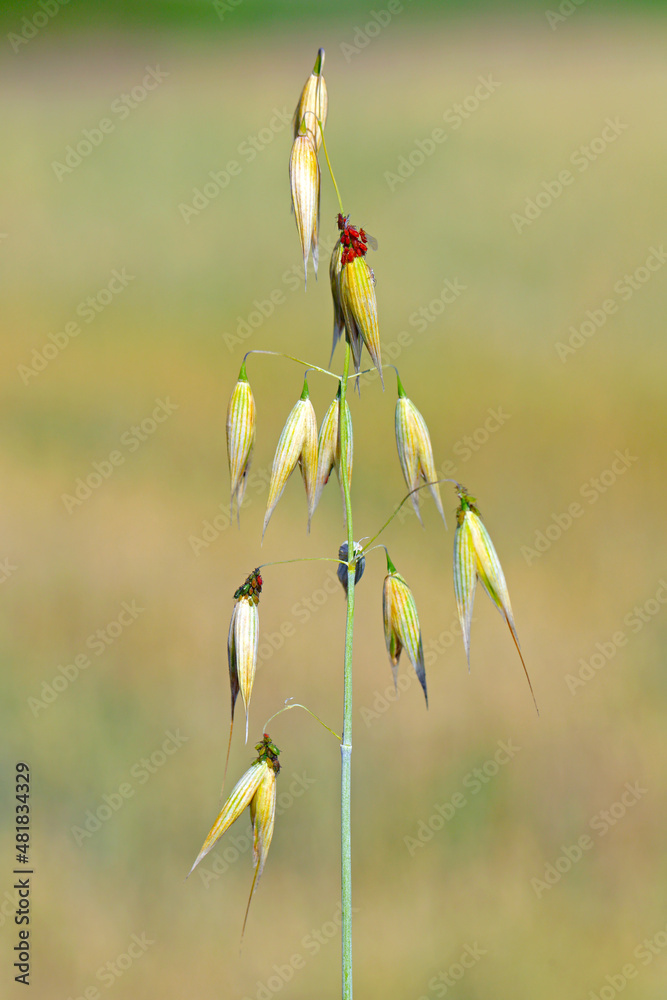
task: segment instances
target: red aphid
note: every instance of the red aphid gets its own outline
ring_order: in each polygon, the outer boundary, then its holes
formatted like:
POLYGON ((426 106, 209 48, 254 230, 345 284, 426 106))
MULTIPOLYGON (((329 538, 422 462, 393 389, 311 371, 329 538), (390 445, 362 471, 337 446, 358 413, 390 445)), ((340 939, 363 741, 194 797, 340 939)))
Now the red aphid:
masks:
POLYGON ((340 212, 337 217, 337 225, 341 232, 340 243, 344 249, 341 258, 342 265, 350 263, 357 257, 364 257, 367 252, 369 243, 373 249, 377 249, 377 242, 362 228, 358 229, 349 224, 349 216, 343 216, 340 212))

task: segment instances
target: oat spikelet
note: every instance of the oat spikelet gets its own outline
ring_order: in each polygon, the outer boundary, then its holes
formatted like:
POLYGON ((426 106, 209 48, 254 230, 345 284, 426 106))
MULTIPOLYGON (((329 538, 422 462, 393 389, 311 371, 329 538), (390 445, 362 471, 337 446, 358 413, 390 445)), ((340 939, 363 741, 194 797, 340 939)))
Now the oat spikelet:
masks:
POLYGON ((276 776, 280 770, 278 758, 280 751, 265 732, 262 739, 256 746, 258 756, 238 782, 220 811, 191 869, 189 875, 232 824, 249 806, 253 833, 253 857, 255 868, 243 924, 242 937, 245 929, 251 900, 264 867, 274 831, 276 800, 276 776))
POLYGON ((312 253, 314 271, 317 276, 319 250, 318 243, 320 205, 320 172, 315 143, 310 131, 298 133, 294 140, 290 157, 289 169, 292 203, 303 256, 305 281, 307 285, 307 266, 309 253, 312 253))
POLYGON ((338 394, 332 402, 322 422, 318 437, 318 461, 314 510, 317 506, 323 489, 329 479, 331 472, 335 469, 340 481, 342 490, 345 478, 349 489, 351 485, 353 458, 353 437, 351 416, 347 400, 344 407, 348 447, 341 463, 340 407, 340 384, 338 394))
MULTIPOLYGON (((354 339, 360 337, 367 349, 375 366, 379 370, 381 382, 384 388, 382 368, 375 285, 370 267, 361 255, 342 265, 340 279, 340 297, 346 329, 355 355, 355 346, 354 339)), ((360 349, 357 342, 357 357, 354 358, 356 367, 360 349)), ((359 370, 360 364, 355 369, 359 370)))
POLYGON ((217 841, 239 816, 250 803, 266 773, 267 767, 266 762, 255 761, 237 783, 216 819, 204 842, 200 851, 189 873, 190 874, 199 863, 210 851, 217 841))
POLYGON ((228 636, 228 660, 231 696, 231 713, 230 730, 225 770, 225 777, 230 753, 236 701, 240 690, 243 699, 246 717, 246 743, 248 732, 248 712, 256 668, 259 630, 258 604, 263 582, 259 569, 255 569, 235 592, 234 597, 237 602, 233 609, 228 636))
POLYGON ((295 111, 293 122, 294 139, 303 130, 309 131, 315 140, 316 150, 319 150, 322 138, 318 118, 324 128, 326 121, 328 105, 328 100, 326 84, 322 73, 325 55, 324 49, 320 48, 311 74, 305 84, 295 111))
POLYGON ((230 516, 233 510, 233 503, 236 498, 238 516, 245 493, 253 448, 255 441, 256 411, 254 399, 246 374, 245 363, 243 363, 228 405, 226 425, 227 448, 231 483, 230 516))
POLYGON ((475 504, 475 498, 466 493, 463 487, 458 487, 460 505, 457 511, 457 526, 454 543, 454 586, 458 612, 469 666, 470 632, 476 583, 479 578, 492 601, 506 621, 520 657, 538 715, 539 711, 526 665, 521 651, 504 574, 494 546, 475 504))
MULTIPOLYGON (((330 281, 334 311, 333 343, 329 364, 330 367, 337 344, 346 328, 342 304, 340 281, 342 266, 342 258, 343 248, 339 239, 332 250, 329 269, 330 281)), ((350 340, 355 366, 355 371, 359 371, 362 342, 359 336, 357 344, 350 340)))
MULTIPOLYGON (((435 481, 437 476, 429 432, 423 417, 411 400, 406 397, 400 379, 397 374, 398 396, 395 414, 395 428, 397 447, 400 463, 408 490, 414 491, 419 484, 420 477, 426 482, 430 483, 429 489, 446 528, 446 522, 438 485, 435 481)), ((418 493, 412 493, 411 500, 416 514, 421 523, 418 493)))
POLYGON ((422 636, 414 597, 404 578, 398 573, 387 552, 387 567, 388 573, 384 580, 383 593, 383 612, 385 639, 395 684, 396 686, 398 664, 402 650, 405 649, 423 689, 427 707, 428 703, 422 636))
POLYGON ((314 508, 317 476, 318 454, 316 415, 309 394, 307 380, 304 378, 304 387, 301 397, 292 409, 281 434, 273 461, 267 505, 262 534, 262 539, 270 519, 288 480, 298 463, 300 467, 306 491, 308 506, 308 530, 314 508))

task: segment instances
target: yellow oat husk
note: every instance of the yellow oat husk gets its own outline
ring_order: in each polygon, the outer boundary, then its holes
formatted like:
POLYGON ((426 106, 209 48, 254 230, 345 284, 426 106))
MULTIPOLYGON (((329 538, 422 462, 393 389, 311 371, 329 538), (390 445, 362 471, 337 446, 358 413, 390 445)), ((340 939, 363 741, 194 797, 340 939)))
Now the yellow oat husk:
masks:
POLYGON ((243 363, 228 405, 226 427, 227 448, 231 483, 230 516, 233 511, 234 500, 236 500, 238 517, 246 490, 248 473, 255 441, 256 425, 256 409, 253 395, 246 374, 245 363, 243 363))
POLYGON ((253 826, 253 859, 257 867, 256 878, 261 877, 274 831, 276 796, 275 772, 270 768, 267 776, 260 784, 255 795, 250 803, 251 819, 253 826))
POLYGON ((245 930, 250 904, 258 881, 263 871, 274 830, 276 801, 276 776, 281 768, 278 759, 280 752, 268 735, 264 734, 263 738, 256 746, 258 756, 236 785, 218 815, 187 877, 210 851, 219 839, 241 815, 246 807, 250 808, 251 821, 253 828, 253 857, 255 869, 243 924, 242 937, 245 930))
MULTIPOLYGON (((406 396, 397 373, 398 398, 395 413, 395 429, 398 454, 405 481, 410 491, 415 490, 419 483, 420 475, 429 485, 429 490, 446 527, 446 521, 438 484, 434 482, 437 476, 429 432, 423 417, 414 404, 406 396)), ((421 523, 418 493, 412 493, 411 500, 416 514, 421 523)))
POLYGON ((428 703, 422 637, 415 601, 412 593, 404 578, 398 573, 387 552, 387 573, 383 587, 383 612, 385 639, 396 687, 398 664, 402 650, 405 649, 423 689, 427 707, 428 703))
POLYGON ((341 464, 340 402, 340 394, 341 390, 339 385, 338 394, 332 402, 322 422, 318 438, 318 464, 314 510, 317 506, 322 492, 334 467, 339 478, 342 490, 344 476, 349 489, 351 484, 353 457, 353 440, 351 414, 347 402, 345 404, 345 417, 347 432, 347 451, 341 464))
POLYGON ((316 416, 309 394, 307 380, 304 378, 304 387, 301 397, 292 410, 282 431, 273 461, 267 506, 262 533, 263 538, 270 519, 288 480, 298 463, 300 467, 306 491, 308 506, 308 531, 314 507, 317 477, 318 453, 318 436, 316 416))
POLYGON ((454 561, 453 568, 455 596, 468 664, 470 671, 470 634, 475 591, 477 579, 476 561, 473 541, 471 535, 469 522, 463 517, 458 522, 454 540, 454 561))
MULTIPOLYGON (((330 362, 330 366, 337 344, 345 329, 345 322, 342 305, 340 285, 341 263, 343 249, 339 238, 333 249, 330 261, 329 271, 334 313, 333 341, 330 362)), ((353 348, 353 356, 356 364, 356 355, 353 348)), ((358 350, 359 356, 361 351, 361 340, 358 350)))
MULTIPOLYGON (((263 871, 274 831, 276 802, 276 775, 280 768, 276 758, 273 764, 269 761, 267 772, 250 803, 251 819, 253 827, 253 857, 255 868, 242 928, 242 938, 245 931, 250 905, 259 879, 263 871)), ((279 753, 276 748, 272 744, 272 749, 279 753)), ((268 735, 263 738, 268 741, 268 735)))
POLYGON ((325 55, 324 49, 320 48, 311 74, 305 84, 295 111, 293 121, 294 139, 304 129, 311 132, 316 144, 316 150, 319 150, 322 138, 318 120, 324 129, 326 121, 328 105, 328 98, 326 85, 323 75, 323 67, 325 55))
POLYGON ((454 543, 454 587, 457 606, 468 663, 470 670, 470 632, 476 583, 479 578, 492 601, 506 621, 519 654, 537 712, 539 711, 530 679, 520 646, 504 574, 494 546, 475 504, 475 499, 460 488, 458 492, 460 503, 457 513, 457 526, 454 543))
POLYGON ((319 250, 318 243, 320 205, 320 172, 315 143, 311 133, 307 131, 298 134, 294 140, 290 157, 289 169, 292 203, 303 256, 305 281, 307 285, 307 266, 309 253, 312 253, 314 271, 317 276, 319 250))
MULTIPOLYGON (((243 697, 246 710, 246 743, 248 727, 248 710, 256 666, 257 652, 257 638, 259 629, 258 616, 255 622, 248 616, 254 633, 251 637, 251 647, 249 651, 244 648, 247 643, 249 628, 239 619, 238 603, 233 610, 228 637, 228 659, 231 699, 231 713, 229 737, 221 793, 224 789, 233 733, 235 706, 240 689, 239 660, 251 660, 251 664, 241 665, 241 675, 244 679, 244 688, 243 697)), ((263 583, 259 568, 255 568, 234 594, 234 600, 244 600, 257 607, 263 583)), ((242 615, 246 615, 245 610, 242 615)))
POLYGON ((257 662, 259 623, 258 607, 254 597, 244 595, 238 599, 233 609, 228 636, 228 658, 232 704, 232 726, 236 698, 240 690, 244 705, 246 720, 246 743, 248 734, 248 715, 257 662))
MULTIPOLYGON (((353 362, 356 374, 361 370, 361 355, 364 341, 352 315, 346 316, 343 306, 341 282, 343 248, 339 239, 333 248, 330 264, 330 279, 334 312, 334 321, 332 351, 329 364, 331 364, 337 344, 344 331, 351 348, 353 362)), ((355 389, 360 393, 360 386, 359 379, 355 379, 355 389)))
POLYGON ((249 805, 268 769, 267 763, 255 761, 238 782, 223 806, 206 838, 198 855, 189 873, 190 874, 204 857, 208 854, 218 840, 249 805))
POLYGON ((380 376, 384 389, 375 287, 373 276, 370 268, 363 256, 358 256, 341 267, 340 280, 340 299, 347 332, 355 359, 355 371, 360 369, 360 345, 358 345, 358 354, 355 354, 355 338, 361 337, 380 376))
POLYGON ((346 435, 347 447, 345 448, 342 443, 342 435, 339 427, 339 439, 340 445, 339 450, 338 463, 336 467, 342 489, 345 481, 349 492, 351 487, 353 464, 353 452, 354 448, 353 437, 353 429, 351 415, 349 407, 346 400, 346 404, 342 414, 342 419, 344 423, 346 435))

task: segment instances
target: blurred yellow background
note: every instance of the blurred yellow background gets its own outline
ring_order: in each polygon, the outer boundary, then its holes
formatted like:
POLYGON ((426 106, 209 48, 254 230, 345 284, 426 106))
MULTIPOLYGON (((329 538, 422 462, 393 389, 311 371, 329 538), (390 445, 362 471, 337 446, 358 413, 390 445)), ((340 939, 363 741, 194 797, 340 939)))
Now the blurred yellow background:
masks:
MULTIPOLYGON (((286 360, 254 356, 247 366, 258 409, 258 438, 241 529, 229 523, 224 425, 227 401, 246 349, 284 350, 326 367, 333 328, 326 255, 305 296, 287 178, 291 112, 321 44, 330 99, 326 139, 347 212, 379 240, 375 269, 383 350, 429 425, 438 467, 474 492, 505 569, 522 646, 542 713, 538 720, 509 631, 480 588, 475 607, 470 675, 456 624, 451 568, 455 495, 443 486, 449 532, 425 498, 424 531, 410 513, 382 536, 417 600, 427 655, 428 711, 408 663, 400 662, 401 697, 394 698, 381 618, 382 551, 371 554, 357 594, 353 815, 355 981, 358 997, 575 1000, 663 1000, 667 978, 665 807, 665 427, 665 20, 657 6, 617 13, 576 4, 525 8, 387 6, 283 5, 273 19, 231 2, 193 6, 193 25, 162 20, 171 5, 142 5, 140 24, 67 5, 23 42, 25 6, 5 11, 1 163, 3 296, 2 601, 2 995, 20 995, 12 974, 13 767, 25 759, 32 770, 32 995, 44 1000, 86 996, 196 998, 336 997, 339 993, 339 755, 335 740, 302 712, 284 713, 269 729, 282 751, 281 813, 240 956, 239 935, 251 878, 246 819, 236 825, 187 883, 183 880, 216 814, 228 731, 227 631, 234 590, 260 561, 335 554, 344 534, 337 484, 325 491, 308 537, 303 484, 290 480, 260 548, 267 476, 281 426, 301 389, 302 370, 286 360)), ((339 729, 345 599, 327 562, 266 568, 261 605, 262 653, 253 695, 249 744, 235 731, 228 783, 247 769, 264 720, 291 696, 339 729)), ((375 382, 353 398, 355 535, 372 536, 405 493, 394 440, 395 381, 387 368, 385 394, 375 382)), ((336 196, 323 170, 322 233, 328 247, 335 234, 336 196)), ((313 374, 310 389, 320 421, 336 389, 331 380, 313 374)))

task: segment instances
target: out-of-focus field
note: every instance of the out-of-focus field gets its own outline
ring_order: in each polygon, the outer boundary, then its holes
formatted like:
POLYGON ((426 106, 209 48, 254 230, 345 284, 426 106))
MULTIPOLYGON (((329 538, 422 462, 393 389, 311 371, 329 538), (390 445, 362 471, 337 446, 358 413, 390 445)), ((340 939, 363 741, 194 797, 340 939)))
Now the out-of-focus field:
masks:
MULTIPOLYGON (((227 402, 245 349, 283 350, 326 366, 333 326, 326 266, 303 294, 287 174, 290 116, 319 44, 327 48, 328 145, 347 211, 377 237, 376 272, 382 346, 429 425, 438 466, 474 492, 503 564, 541 713, 538 720, 509 632, 480 588, 476 601, 470 674, 456 624, 451 569, 455 494, 443 486, 449 531, 424 501, 425 532, 411 514, 382 536, 416 595, 428 657, 429 710, 407 663, 396 703, 381 628, 382 550, 370 555, 358 595, 353 793, 356 990, 359 997, 554 1000, 596 997, 661 1000, 667 975, 666 751, 665 370, 665 20, 596 18, 584 7, 552 30, 544 16, 421 22, 409 6, 360 51, 344 55, 366 13, 334 27, 226 33, 215 12, 207 34, 68 33, 55 24, 4 61, 0 172, 3 290, 1 587, 3 801, 0 852, 2 995, 13 995, 13 765, 27 759, 32 770, 33 996, 43 1000, 86 996, 196 998, 336 997, 339 989, 338 894, 339 754, 334 739, 301 711, 286 713, 269 727, 282 752, 282 809, 239 957, 239 935, 252 872, 243 819, 196 874, 183 881, 216 813, 228 732, 229 695, 225 646, 233 591, 259 561, 334 554, 344 535, 337 485, 326 490, 308 536, 303 486, 290 480, 260 548, 267 475, 281 426, 301 390, 301 369, 285 360, 256 356, 248 364, 258 410, 258 441, 241 530, 229 524, 224 426, 227 402), (72 170, 52 166, 106 117, 113 126, 72 170), (107 286, 114 270, 132 277, 89 323, 82 302, 107 286), (404 180, 387 178, 424 143, 435 128, 447 135, 404 180), (124 115, 116 102, 141 83, 149 66, 167 75, 124 115), (97 464, 108 476, 78 505, 63 500, 97 464), (140 956, 110 968, 134 936, 146 938, 140 956), (211 198, 185 222, 182 210, 208 182, 211 198), (210 178, 232 161, 240 168, 222 190, 210 178), (493 762, 500 740, 516 749, 501 767, 493 762), (575 350, 558 350, 588 320, 575 350), (512 220, 538 198, 529 224, 512 220), (257 325, 246 339, 238 335, 240 321, 257 325), (170 404, 148 428, 157 400, 170 404)), ((227 786, 246 769, 266 718, 291 696, 339 729, 344 600, 328 562, 266 568, 260 609, 263 645, 252 703, 249 747, 236 731, 227 786)), ((387 368, 385 393, 371 383, 353 401, 355 534, 372 536, 404 494, 394 437, 395 381, 387 368)), ((336 384, 314 373, 310 390, 321 420, 336 384)), ((322 231, 331 240, 337 204, 323 172, 322 231)))

